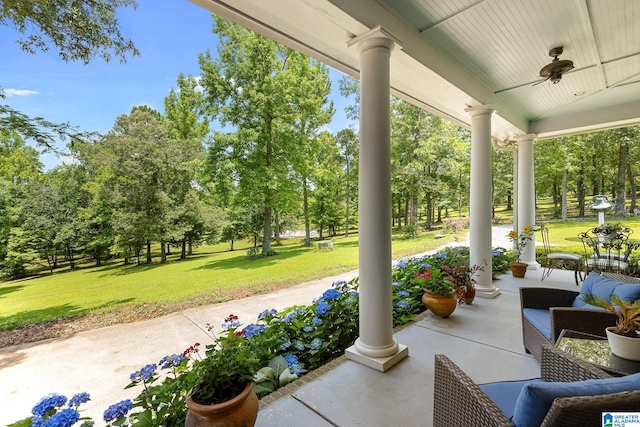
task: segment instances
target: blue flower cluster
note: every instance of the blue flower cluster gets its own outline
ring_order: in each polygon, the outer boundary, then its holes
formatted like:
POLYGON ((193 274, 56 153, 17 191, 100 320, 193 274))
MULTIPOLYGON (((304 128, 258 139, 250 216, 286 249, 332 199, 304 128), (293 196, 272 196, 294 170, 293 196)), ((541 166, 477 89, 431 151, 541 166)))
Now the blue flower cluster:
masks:
POLYGON ((266 330, 266 326, 259 324, 250 324, 245 327, 244 331, 244 335, 248 338, 250 338, 266 330))
POLYGON ((359 297, 359 292, 357 291, 350 291, 349 294, 350 297, 354 297, 355 298, 359 297))
POLYGON ((119 417, 124 416, 131 410, 132 404, 131 400, 127 399, 110 406, 104 411, 103 415, 104 421, 108 423, 112 421, 117 420, 119 417))
POLYGON ((70 408, 66 408, 56 413, 47 419, 43 421, 41 417, 34 417, 31 422, 30 427, 69 427, 76 423, 79 419, 80 415, 78 411, 70 408))
POLYGON ((402 297, 406 297, 410 296, 410 293, 408 291, 402 290, 397 292, 397 296, 402 297))
POLYGON ((296 340, 293 344, 293 348, 297 350, 297 351, 301 351, 304 350, 305 347, 303 342, 299 340, 296 340))
POLYGON ((331 300, 335 300, 339 298, 340 296, 340 292, 335 289, 329 289, 324 292, 322 296, 323 299, 328 301, 331 300))
POLYGON ((392 281, 392 286, 396 287, 400 287, 402 286, 402 282, 394 281, 393 283, 392 281))
POLYGON ((148 364, 140 370, 135 372, 130 375, 130 379, 133 383, 141 380, 144 381, 148 381, 155 372, 157 368, 157 364, 148 364))
POLYGON ((164 357, 159 361, 158 365, 160 365, 162 370, 163 369, 168 369, 179 366, 182 361, 183 359, 184 361, 185 356, 181 354, 175 354, 171 355, 168 355, 164 357))
POLYGON ((289 323, 291 322, 291 319, 299 317, 297 311, 292 311, 287 314, 283 320, 284 322, 289 323))
POLYGON ((46 396, 41 399, 32 409, 32 414, 38 416, 44 416, 50 411, 54 409, 62 406, 67 403, 67 399, 65 396, 53 393, 46 396))
POLYGON ((90 398, 90 397, 89 393, 85 392, 81 392, 74 395, 72 397, 69 401, 68 404, 69 407, 77 407, 83 403, 89 402, 90 398))
POLYGON ((438 252, 440 253, 433 254, 432 257, 438 259, 442 259, 447 257, 448 252, 438 252))
POLYGON ((397 307, 405 309, 409 309, 410 307, 410 306, 409 302, 405 301, 398 301, 396 304, 397 307))
POLYGON ((267 309, 258 314, 258 320, 264 319, 270 317, 277 315, 278 311, 275 309, 267 309))
POLYGON ((396 262, 394 266, 396 268, 401 268, 399 269, 405 268, 409 265, 408 264, 406 260, 402 259, 396 262))
POLYGON ((280 349, 283 351, 284 351, 289 348, 292 344, 290 340, 288 340, 286 341, 280 345, 280 349))
POLYGON ((292 354, 287 354, 289 355, 284 356, 285 360, 287 361, 288 367, 291 373, 295 375, 300 375, 302 372, 302 368, 296 355, 292 354))
MULTIPOLYGON (((419 265, 418 263, 418 268, 430 268, 431 266, 430 264, 426 263, 420 263, 419 265)), ((446 255, 447 254, 443 255, 446 256, 446 255)))
POLYGON ((321 316, 325 314, 330 309, 330 305, 324 302, 319 302, 315 309, 315 313, 319 316, 321 316))
POLYGON ((311 350, 319 350, 322 344, 322 339, 318 338, 314 338, 311 342, 310 346, 311 350))
POLYGON ((316 326, 320 326, 324 323, 323 322, 320 318, 316 317, 313 317, 312 320, 312 324, 316 326))
POLYGON ((236 328, 241 325, 239 320, 233 320, 229 322, 224 322, 221 326, 221 327, 223 330, 227 330, 231 328, 236 328))
POLYGON ((331 286, 334 288, 341 287, 347 284, 346 281, 340 280, 342 281, 334 281, 331 286))

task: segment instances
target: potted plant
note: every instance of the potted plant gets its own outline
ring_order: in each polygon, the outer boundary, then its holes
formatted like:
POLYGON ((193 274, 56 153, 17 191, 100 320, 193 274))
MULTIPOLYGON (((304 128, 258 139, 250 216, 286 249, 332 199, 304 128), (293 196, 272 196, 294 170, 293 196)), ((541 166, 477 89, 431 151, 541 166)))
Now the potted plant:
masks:
POLYGON ((606 328, 606 333, 612 353, 622 358, 636 361, 640 361, 640 299, 634 302, 622 300, 615 294, 610 294, 610 302, 603 298, 593 294, 586 294, 582 297, 586 303, 592 305, 604 308, 615 314, 617 318, 616 326, 606 328))
MULTIPOLYGON (((261 350, 241 333, 236 333, 236 329, 240 326, 237 316, 229 315, 222 326, 223 332, 214 338, 214 343, 207 346, 205 353, 206 357, 194 363, 192 370, 194 386, 187 396, 187 403, 188 411, 184 427, 199 427, 225 425, 244 426, 253 426, 257 418, 258 408, 258 399, 253 389, 253 379, 260 366, 259 354, 261 350), (224 425, 219 419, 225 418, 224 425)), ((208 325, 208 330, 213 334, 212 327, 208 325)))
POLYGON ((411 278, 411 283, 422 287, 425 292, 421 300, 429 310, 439 317, 447 317, 451 315, 455 309, 457 304, 456 295, 456 285, 452 277, 444 273, 441 269, 433 268, 428 264, 421 264, 420 269, 414 272, 414 277, 411 278))
POLYGON ((617 237, 625 228, 622 224, 618 223, 605 223, 594 228, 593 232, 598 235, 601 242, 611 240, 617 237))
POLYGON ((514 244, 513 255, 514 253, 514 260, 509 264, 514 277, 523 278, 525 275, 528 264, 521 262, 521 256, 522 252, 529 242, 533 239, 533 235, 535 231, 534 227, 530 226, 524 226, 523 231, 519 233, 513 230, 507 235, 514 244))

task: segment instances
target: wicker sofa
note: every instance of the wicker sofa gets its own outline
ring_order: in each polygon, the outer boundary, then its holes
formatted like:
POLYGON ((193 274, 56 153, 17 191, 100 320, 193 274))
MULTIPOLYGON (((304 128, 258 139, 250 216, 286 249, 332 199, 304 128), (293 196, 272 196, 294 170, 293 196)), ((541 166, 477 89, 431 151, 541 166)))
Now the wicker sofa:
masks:
MULTIPOLYGON (((434 412, 433 426, 438 427, 498 426, 511 427, 519 424, 516 413, 512 416, 503 399, 502 408, 498 406, 500 398, 518 385, 522 388, 523 381, 477 385, 454 363, 444 355, 435 355, 434 412), (503 386, 508 387, 500 393, 496 393, 496 389, 503 386)), ((549 409, 538 404, 534 410, 542 410, 542 426, 580 427, 602 425, 602 413, 616 411, 637 411, 640 406, 640 390, 627 386, 630 391, 575 397, 557 397, 549 402, 549 409)), ((628 382, 638 381, 638 373, 633 381, 630 377, 615 378, 589 364, 584 363, 545 343, 541 348, 541 379, 545 381, 567 383, 568 387, 573 386, 572 382, 588 380, 605 379, 609 382, 627 379, 628 382)), ((521 400, 512 410, 526 412, 530 408, 522 404, 527 400, 521 400)), ((576 390, 583 390, 587 388, 580 383, 575 385, 576 390)))
POLYGON ((555 344, 563 329, 567 329, 605 337, 605 329, 610 326, 614 326, 616 322, 616 315, 598 307, 588 306, 581 302, 580 293, 595 293, 608 299, 609 294, 617 289, 621 292, 621 298, 634 300, 640 298, 640 279, 620 274, 591 272, 585 280, 580 292, 561 289, 536 287, 520 288, 521 311, 524 347, 527 352, 532 354, 537 360, 541 361, 541 346, 545 343, 555 344), (617 285, 625 285, 619 289, 617 285))

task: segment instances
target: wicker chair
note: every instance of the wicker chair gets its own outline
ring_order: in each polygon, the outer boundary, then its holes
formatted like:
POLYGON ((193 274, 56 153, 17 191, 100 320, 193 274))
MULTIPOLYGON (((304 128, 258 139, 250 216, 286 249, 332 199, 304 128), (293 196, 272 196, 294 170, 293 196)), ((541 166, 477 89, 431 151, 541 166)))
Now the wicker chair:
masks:
MULTIPOLYGON (((563 329, 573 330, 599 336, 605 336, 605 328, 616 325, 616 317, 613 313, 603 310, 572 307, 573 302, 580 292, 561 289, 536 287, 520 287, 521 313, 526 308, 546 309, 550 311, 551 329, 551 340, 546 337, 528 320, 522 314, 523 339, 525 350, 530 353, 539 361, 541 360, 541 345, 547 343, 555 344, 555 343, 563 329)), ((640 283, 640 279, 615 273, 601 273, 605 277, 626 283, 640 283)))
MULTIPOLYGON (((502 427, 513 427, 512 423, 482 389, 445 355, 435 355, 434 405, 433 427, 442 427, 495 426, 502 427)), ((561 426, 566 427, 577 427, 601 425, 602 413, 614 411, 636 411, 640 406, 640 391, 633 391, 603 395, 584 397, 556 398, 542 423, 543 427, 561 426)), ((549 345, 543 345, 542 350, 541 378, 546 381, 569 382, 610 377, 610 375, 563 352, 549 345)))

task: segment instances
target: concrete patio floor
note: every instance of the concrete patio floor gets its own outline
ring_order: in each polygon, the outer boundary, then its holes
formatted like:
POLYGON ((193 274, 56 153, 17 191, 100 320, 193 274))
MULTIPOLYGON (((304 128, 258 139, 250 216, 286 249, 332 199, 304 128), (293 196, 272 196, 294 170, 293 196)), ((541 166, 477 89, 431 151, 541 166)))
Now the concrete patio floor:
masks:
POLYGON ((519 287, 541 286, 577 289, 573 277, 573 272, 556 270, 542 283, 541 270, 529 271, 524 279, 514 278, 510 275, 502 275, 493 283, 503 292, 494 299, 476 298, 472 305, 459 306, 449 319, 441 319, 426 311, 415 321, 400 328, 394 335, 396 341, 409 347, 409 356, 385 373, 380 372, 341 357, 331 364, 290 385, 262 401, 257 423, 258 427, 308 426, 432 426, 434 354, 446 354, 478 383, 539 377, 540 366, 534 358, 523 351, 520 315, 519 287))

